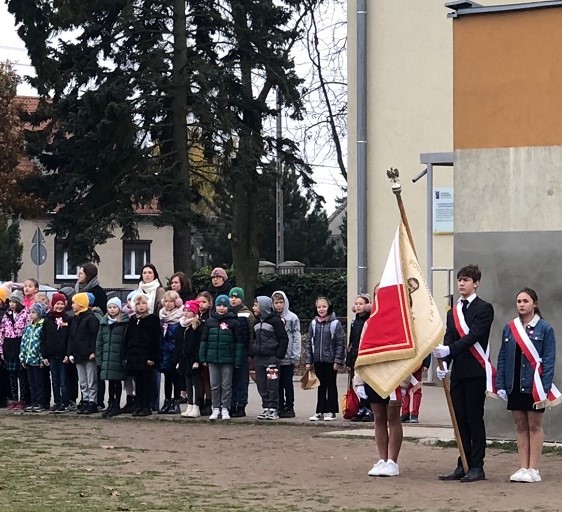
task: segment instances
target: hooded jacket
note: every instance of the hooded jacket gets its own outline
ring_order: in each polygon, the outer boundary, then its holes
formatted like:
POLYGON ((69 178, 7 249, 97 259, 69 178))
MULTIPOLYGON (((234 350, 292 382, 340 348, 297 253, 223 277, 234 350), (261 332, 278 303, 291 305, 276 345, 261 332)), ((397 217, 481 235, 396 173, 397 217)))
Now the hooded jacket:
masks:
POLYGON ((300 363, 301 355, 301 340, 300 321, 296 314, 289 310, 289 301, 285 293, 279 290, 274 292, 272 295, 279 294, 283 295, 284 305, 284 309, 280 315, 285 327, 288 337, 288 345, 285 357, 281 361, 280 365, 297 365, 300 363))
POLYGON ((337 319, 333 312, 326 317, 327 320, 320 322, 316 317, 311 323, 308 331, 305 350, 305 364, 320 363, 332 363, 343 364, 345 359, 345 333, 341 324, 337 319), (335 329, 330 326, 331 322, 336 322, 335 329), (332 337, 332 329, 334 333, 332 337))
POLYGON ((91 354, 96 352, 96 347, 97 335, 99 328, 99 320, 91 310, 86 310, 75 315, 70 325, 68 348, 69 354, 75 357, 75 363, 84 363, 88 361, 91 354))
POLYGON ((276 313, 272 311, 272 303, 271 298, 264 296, 259 296, 256 300, 259 306, 259 317, 254 326, 254 338, 250 355, 253 357, 270 357, 274 356, 278 359, 283 359, 287 352, 287 348, 289 341, 287 333, 283 322, 280 316, 276 313))

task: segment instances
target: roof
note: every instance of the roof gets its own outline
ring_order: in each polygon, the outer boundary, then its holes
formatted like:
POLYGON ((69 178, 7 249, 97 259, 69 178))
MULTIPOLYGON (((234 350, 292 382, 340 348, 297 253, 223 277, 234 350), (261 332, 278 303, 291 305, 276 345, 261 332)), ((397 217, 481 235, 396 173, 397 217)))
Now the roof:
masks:
POLYGON ((347 198, 345 198, 341 203, 335 210, 328 218, 328 222, 329 224, 334 221, 337 217, 346 211, 347 207, 347 198))
POLYGON ((490 6, 483 6, 471 0, 459 0, 451 2, 445 3, 445 7, 454 11, 448 14, 448 18, 456 18, 460 16, 469 15, 497 13, 523 11, 547 8, 562 7, 562 0, 554 0, 534 2, 530 2, 515 4, 509 4, 490 6))
POLYGON ((32 113, 36 111, 38 107, 40 101, 39 97, 29 96, 17 96, 14 100, 17 104, 21 106, 26 113, 32 113))

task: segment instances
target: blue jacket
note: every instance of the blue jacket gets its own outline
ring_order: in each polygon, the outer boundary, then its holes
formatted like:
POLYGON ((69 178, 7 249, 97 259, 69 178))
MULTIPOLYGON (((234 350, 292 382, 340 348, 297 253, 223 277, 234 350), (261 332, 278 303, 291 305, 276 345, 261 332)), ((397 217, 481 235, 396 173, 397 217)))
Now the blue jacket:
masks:
MULTIPOLYGON (((542 382, 545 392, 549 392, 553 380, 555 364, 556 342, 553 327, 541 318, 534 327, 530 325, 525 329, 542 360, 542 382)), ((514 387, 514 375, 516 347, 516 342, 509 326, 507 324, 503 330, 501 347, 498 357, 496 376, 496 389, 504 389, 509 395, 514 387)), ((523 393, 532 393, 534 369, 523 354, 517 364, 520 364, 520 377, 519 390, 523 393)))

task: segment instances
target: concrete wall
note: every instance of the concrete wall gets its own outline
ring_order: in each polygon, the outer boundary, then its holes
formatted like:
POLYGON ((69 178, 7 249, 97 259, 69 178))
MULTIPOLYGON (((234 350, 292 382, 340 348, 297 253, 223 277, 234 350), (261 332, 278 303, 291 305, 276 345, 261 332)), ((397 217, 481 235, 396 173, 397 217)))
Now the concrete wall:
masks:
MULTIPOLYGON (((496 363, 500 345, 502 329, 507 322, 517 316, 515 298, 518 291, 527 286, 537 291, 541 310, 546 319, 554 328, 558 336, 562 336, 562 318, 559 314, 560 306, 562 302, 562 267, 559 263, 562 244, 562 231, 514 231, 504 232, 455 233, 455 265, 460 266, 468 262, 477 262, 484 271, 478 295, 493 304, 495 312, 495 319, 490 337, 492 362, 496 363)), ((490 438, 513 438, 513 423, 510 413, 505 411, 505 403, 491 399, 487 401, 486 410, 487 433, 490 438)), ((544 425, 546 440, 562 440, 562 407, 556 407, 546 412, 544 425)), ((558 357, 555 375, 557 386, 562 385, 562 357, 558 357)))
MULTIPOLYGON (((138 228, 140 240, 151 241, 151 262, 155 264, 160 276, 165 283, 165 277, 170 275, 174 272, 172 250, 173 231, 171 227, 156 228, 150 222, 139 222, 138 228)), ((120 230, 105 244, 96 248, 101 260, 98 266, 100 282, 103 287, 128 288, 134 288, 134 284, 123 284, 122 274, 123 268, 123 243, 120 230)), ((21 220, 21 240, 24 245, 23 256, 23 264, 18 276, 19 280, 23 280, 27 277, 37 277, 37 268, 31 260, 31 249, 33 236, 38 226, 44 234, 47 226, 47 220, 21 220)), ((45 235, 45 246, 47 250, 47 261, 39 267, 39 279, 41 283, 56 286, 55 279, 55 245, 54 237, 45 235)))
MULTIPOLYGON (((541 311, 557 332, 562 334, 562 321, 558 314, 562 292, 559 284, 562 278, 559 256, 562 243, 562 183, 560 179, 560 163, 562 159, 562 123, 560 115, 562 92, 560 45, 560 32, 552 29, 562 21, 562 8, 462 16, 453 21, 454 42, 455 218, 454 253, 455 266, 476 262, 484 272, 479 294, 495 306, 495 319, 490 340, 492 360, 497 360, 503 326, 517 315, 515 304, 516 293, 525 286, 535 289, 539 295, 541 311)), ((486 408, 488 435, 496 438, 513 437, 513 423, 503 404, 490 401, 486 408)), ((545 434, 547 439, 562 440, 562 408, 555 408, 545 414, 545 434)), ((562 359, 558 357, 555 383, 562 377, 562 359)))

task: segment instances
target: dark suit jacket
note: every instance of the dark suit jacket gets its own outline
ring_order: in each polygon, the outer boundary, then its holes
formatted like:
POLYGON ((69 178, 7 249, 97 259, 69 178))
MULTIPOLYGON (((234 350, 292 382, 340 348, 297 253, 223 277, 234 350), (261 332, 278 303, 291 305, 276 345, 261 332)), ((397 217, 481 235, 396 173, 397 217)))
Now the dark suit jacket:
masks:
POLYGON ((494 316, 494 311, 491 304, 481 299, 477 296, 469 306, 465 313, 465 319, 470 331, 468 335, 460 337, 455 326, 452 309, 447 314, 447 325, 444 340, 444 344, 450 347, 450 355, 447 362, 453 361, 453 366, 451 372, 451 380, 479 377, 485 377, 485 370, 470 352, 470 347, 479 341, 484 351, 487 348, 490 331, 494 316))

